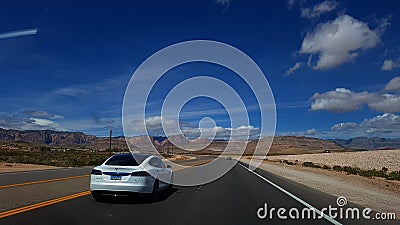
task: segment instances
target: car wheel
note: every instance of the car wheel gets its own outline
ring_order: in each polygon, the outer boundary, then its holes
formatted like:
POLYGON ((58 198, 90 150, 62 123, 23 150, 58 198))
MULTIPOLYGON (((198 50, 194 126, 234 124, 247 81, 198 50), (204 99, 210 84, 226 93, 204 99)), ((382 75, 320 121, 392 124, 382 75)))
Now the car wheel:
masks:
POLYGON ((152 197, 154 201, 157 201, 159 198, 159 181, 160 180, 156 179, 153 186, 152 197))
POLYGON ((94 200, 98 202, 104 201, 103 200, 103 199, 101 195, 99 193, 91 192, 91 194, 94 200))
POLYGON ((168 186, 168 190, 172 190, 173 188, 173 173, 171 176, 170 182, 168 186))
POLYGON ((159 191, 159 181, 160 180, 156 179, 153 186, 153 190, 152 193, 154 194, 159 191))

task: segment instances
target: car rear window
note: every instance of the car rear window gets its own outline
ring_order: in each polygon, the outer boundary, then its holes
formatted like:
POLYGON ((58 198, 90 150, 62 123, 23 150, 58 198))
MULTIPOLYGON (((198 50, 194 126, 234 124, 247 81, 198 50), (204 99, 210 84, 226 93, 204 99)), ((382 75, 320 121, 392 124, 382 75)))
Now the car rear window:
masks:
POLYGON ((134 157, 130 154, 126 154, 122 155, 123 154, 119 155, 115 155, 108 160, 105 164, 106 165, 110 165, 127 166, 137 166, 142 162, 137 162, 134 157))

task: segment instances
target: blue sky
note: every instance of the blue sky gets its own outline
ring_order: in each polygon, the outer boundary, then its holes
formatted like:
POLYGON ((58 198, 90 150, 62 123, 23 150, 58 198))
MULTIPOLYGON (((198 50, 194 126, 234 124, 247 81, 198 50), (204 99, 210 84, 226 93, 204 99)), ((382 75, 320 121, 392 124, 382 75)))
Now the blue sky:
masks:
MULTIPOLYGON (((0 116, 0 127, 8 129, 49 129, 78 131, 106 137, 110 128, 117 135, 122 135, 121 115, 124 92, 133 73, 145 59, 160 49, 182 41, 205 39, 223 42, 242 50, 258 64, 268 80, 274 95, 277 109, 277 135, 303 135, 321 138, 345 138, 363 136, 398 137, 400 132, 400 3, 396 1, 312 1, 298 0, 282 1, 201 0, 197 1, 137 1, 133 2, 87 1, 83 2, 67 1, 5 1, 0 9, 0 71, 1 75, 0 116)), ((246 104, 250 109, 250 122, 255 130, 259 125, 260 115, 254 107, 254 99, 246 86, 228 70, 217 66, 199 63, 175 68, 152 95, 148 121, 157 120, 160 105, 166 92, 171 85, 183 78, 204 74, 220 78, 231 84, 246 100, 246 104)), ((182 121, 190 127, 195 127, 203 116, 211 116, 222 130, 230 128, 229 119, 220 104, 209 99, 195 99, 184 108, 182 121)))

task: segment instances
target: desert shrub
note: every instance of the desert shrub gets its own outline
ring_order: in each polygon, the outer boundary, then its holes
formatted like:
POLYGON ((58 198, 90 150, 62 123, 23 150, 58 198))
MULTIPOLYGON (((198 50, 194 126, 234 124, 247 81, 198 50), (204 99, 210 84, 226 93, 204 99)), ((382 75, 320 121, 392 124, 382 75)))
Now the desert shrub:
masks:
POLYGON ((360 170, 358 174, 362 176, 369 177, 379 177, 388 178, 388 175, 386 173, 387 170, 379 170, 373 169, 371 170, 360 170))
POLYGON ((319 168, 323 168, 319 165, 315 164, 312 162, 304 162, 302 165, 305 167, 319 168))
POLYGON ((377 170, 373 169, 372 171, 371 169, 372 176, 379 177, 387 177, 386 171, 382 170, 377 170))
POLYGON ((343 171, 343 167, 336 165, 334 167, 333 165, 333 170, 338 171, 343 171))
POLYGON ((373 169, 369 170, 363 170, 359 168, 355 168, 348 166, 341 167, 339 166, 335 166, 334 165, 333 170, 338 171, 342 171, 348 173, 346 174, 351 174, 358 175, 366 177, 377 177, 390 178, 390 175, 386 174, 387 170, 384 169, 380 170, 373 169))
POLYGON ((84 151, 79 151, 69 150, 64 152, 62 151, 50 151, 38 149, 40 150, 35 152, 11 151, 0 151, 0 159, 6 162, 15 163, 25 163, 46 165, 66 167, 86 166, 90 166, 99 165, 107 159, 110 155, 109 153, 105 153, 84 151))
POLYGON ((363 170, 359 171, 358 175, 366 177, 372 177, 373 176, 371 172, 369 170, 365 171, 366 170, 363 170))
POLYGON ((326 165, 325 165, 321 168, 329 170, 330 169, 332 168, 326 165))
POLYGON ((400 180, 400 171, 394 171, 390 172, 387 178, 393 180, 400 180))
POLYGON ((51 148, 49 147, 42 146, 41 148, 40 146, 40 151, 51 151, 51 148))
MULTIPOLYGON (((363 170, 359 168, 353 168, 349 166, 346 166, 342 167, 337 165, 332 168, 332 169, 336 171, 343 171, 347 173, 348 174, 352 174, 367 177, 380 177, 385 178, 391 180, 400 180, 400 171, 393 171, 388 174, 387 175, 388 169, 385 167, 384 167, 380 170, 373 169, 369 170, 363 170)), ((322 167, 325 168, 325 167, 326 166, 322 167)))
POLYGON ((312 162, 304 162, 302 165, 305 167, 313 167, 315 164, 312 162))
POLYGON ((344 168, 343 166, 343 171, 347 173, 357 175, 360 171, 360 169, 358 168, 353 168, 349 166, 345 166, 344 168))
POLYGON ((283 164, 284 163, 288 165, 295 165, 296 163, 291 162, 287 160, 283 160, 283 164))

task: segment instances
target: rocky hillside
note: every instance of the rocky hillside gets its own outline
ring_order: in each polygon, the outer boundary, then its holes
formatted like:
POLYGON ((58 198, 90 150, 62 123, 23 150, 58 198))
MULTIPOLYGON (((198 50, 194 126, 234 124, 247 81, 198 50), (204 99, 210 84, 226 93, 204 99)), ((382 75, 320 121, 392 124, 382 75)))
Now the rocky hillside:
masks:
MULTIPOLYGON (((302 154, 321 153, 325 150, 328 150, 332 152, 337 152, 352 151, 349 149, 347 149, 337 144, 333 141, 329 140, 325 140, 314 138, 299 136, 276 136, 273 141, 272 145, 268 153, 270 155, 302 154)), ((246 154, 253 154, 254 149, 257 144, 257 141, 253 140, 248 145, 246 150, 246 154)), ((263 144, 267 146, 267 144, 263 144)))
POLYGON ((359 149, 371 150, 378 149, 400 149, 400 138, 395 139, 391 139, 375 137, 371 138, 363 137, 356 137, 358 138, 346 139, 348 140, 339 139, 335 139, 334 142, 341 146, 346 148, 359 149))
MULTIPOLYGON (((269 153, 272 154, 298 154, 323 152, 323 150, 338 151, 345 151, 351 149, 363 149, 367 150, 378 149, 400 149, 400 139, 370 138, 356 138, 345 140, 340 139, 332 140, 323 140, 315 138, 292 136, 276 136, 269 153)), ((80 132, 65 132, 46 130, 30 130, 26 131, 10 130, 0 129, 0 141, 20 141, 30 143, 36 143, 54 146, 71 147, 69 146, 83 147, 93 149, 109 149, 109 139, 106 137, 98 137, 80 132)), ((148 143, 152 143, 158 149, 163 152, 184 152, 171 144, 170 140, 176 143, 180 143, 186 149, 193 147, 198 150, 198 146, 204 146, 209 140, 187 140, 180 136, 173 136, 168 139, 164 137, 159 137, 137 136, 128 138, 128 142, 134 150, 153 149, 148 143)), ((226 141, 218 140, 220 141, 213 141, 207 148, 202 150, 201 153, 213 153, 218 154, 218 152, 223 151, 227 145, 226 141)), ((124 137, 113 137, 113 148, 120 149, 127 149, 127 145, 124 137)), ((248 142, 246 151, 247 154, 252 154, 257 143, 256 139, 248 142)), ((231 145, 233 151, 245 143, 238 141, 231 145)))
MULTIPOLYGON (((336 152, 351 151, 330 140, 324 140, 306 137, 288 136, 279 136, 275 137, 271 148, 268 154, 295 154, 316 153, 320 153, 325 150, 329 150, 332 152, 336 152)), ((207 142, 204 140, 195 140, 189 141, 187 140, 183 141, 181 137, 172 136, 168 139, 159 137, 138 136, 140 137, 133 137, 128 139, 129 144, 135 149, 152 149, 152 147, 148 144, 151 143, 162 152, 185 152, 184 150, 177 148, 171 144, 170 140, 180 143, 185 149, 196 148, 207 142)), ((234 141, 231 143, 229 151, 233 153, 237 153, 247 144, 245 154, 253 154, 258 142, 256 139, 251 141, 234 141)), ((200 151, 196 153, 209 154, 218 154, 226 148, 228 144, 228 141, 214 141, 204 149, 200 151)), ((263 142, 260 143, 261 148, 266 149, 270 142, 266 138, 266 142, 263 138, 263 142)))
POLYGON ((63 146, 76 145, 95 143, 99 139, 95 136, 91 135, 87 135, 81 132, 63 132, 47 130, 29 130, 25 131, 11 130, 0 129, 0 140, 5 141, 20 141, 34 143, 43 143, 49 145, 63 146))

